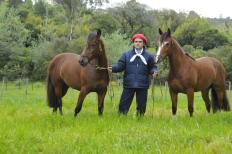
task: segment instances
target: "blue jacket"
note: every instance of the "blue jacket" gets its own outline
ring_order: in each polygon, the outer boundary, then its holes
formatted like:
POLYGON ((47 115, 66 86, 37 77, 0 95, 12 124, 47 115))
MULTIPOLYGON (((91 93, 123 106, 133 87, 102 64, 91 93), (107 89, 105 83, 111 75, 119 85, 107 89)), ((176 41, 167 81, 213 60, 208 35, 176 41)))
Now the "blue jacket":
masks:
POLYGON ((149 75, 150 75, 157 71, 157 68, 154 62, 153 56, 147 52, 145 48, 144 49, 142 53, 142 56, 146 59, 147 65, 144 64, 140 58, 141 57, 136 57, 134 61, 130 62, 131 57, 136 54, 134 49, 131 50, 125 53, 123 53, 117 64, 113 64, 112 67, 112 71, 113 73, 120 72, 124 71, 123 82, 124 88, 148 88, 150 83, 150 80, 149 75))

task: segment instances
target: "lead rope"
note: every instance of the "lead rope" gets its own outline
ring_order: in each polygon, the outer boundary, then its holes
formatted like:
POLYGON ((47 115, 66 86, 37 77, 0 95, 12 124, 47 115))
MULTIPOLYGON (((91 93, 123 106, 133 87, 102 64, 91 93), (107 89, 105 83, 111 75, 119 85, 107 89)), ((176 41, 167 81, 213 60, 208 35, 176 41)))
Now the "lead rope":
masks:
POLYGON ((155 79, 153 76, 152 79, 151 84, 152 88, 151 86, 151 91, 152 105, 152 119, 154 115, 153 116, 154 112, 154 101, 155 97, 154 99, 155 90, 154 92, 155 88, 155 79))
MULTIPOLYGON (((114 96, 114 92, 112 84, 111 80, 112 82, 112 72, 111 74, 110 69, 107 68, 109 67, 101 67, 97 65, 96 66, 96 70, 107 70, 108 72, 109 81, 108 88, 108 95, 110 99, 111 104, 113 101, 112 101, 114 96)), ((115 104, 113 104, 114 106, 115 108, 115 104)))

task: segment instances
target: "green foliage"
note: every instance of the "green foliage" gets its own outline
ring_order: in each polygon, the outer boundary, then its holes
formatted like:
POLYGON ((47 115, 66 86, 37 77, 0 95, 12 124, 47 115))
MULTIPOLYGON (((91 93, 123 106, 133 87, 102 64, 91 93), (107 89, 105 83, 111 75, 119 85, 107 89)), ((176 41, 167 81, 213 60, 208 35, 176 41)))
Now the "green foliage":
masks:
POLYGON ((199 48, 199 47, 206 51, 213 48, 224 45, 224 44, 228 43, 228 42, 227 38, 223 35, 216 29, 210 29, 201 33, 196 34, 194 38, 192 43, 195 48, 199 48))
POLYGON ((107 14, 103 12, 99 12, 101 11, 97 12, 93 12, 93 15, 90 22, 91 22, 93 29, 101 29, 103 34, 110 34, 114 32, 114 31, 118 29, 120 24, 119 23, 111 14, 107 14))
POLYGON ((177 28, 174 34, 174 35, 177 39, 179 43, 183 46, 184 45, 192 45, 193 43, 193 41, 197 34, 207 30, 209 29, 209 25, 206 19, 200 18, 189 18, 181 25, 177 28))
POLYGON ((171 31, 175 31, 177 28, 179 26, 184 23, 184 22, 186 19, 186 14, 182 13, 179 13, 179 14, 173 10, 165 10, 164 8, 164 10, 156 12, 155 15, 158 21, 156 22, 158 22, 160 26, 159 27, 164 30, 166 31, 169 27, 171 30, 171 31))
POLYGON ((47 16, 48 12, 46 4, 44 1, 45 0, 38 0, 34 5, 34 14, 38 16, 44 17, 47 16))
MULTIPOLYGON (((80 53, 85 45, 87 35, 98 28, 102 29, 102 36, 106 45, 107 56, 110 63, 116 63, 120 57, 122 52, 124 52, 131 48, 130 41, 131 36, 135 33, 143 33, 148 38, 149 42, 148 47, 156 47, 158 35, 158 28, 161 27, 164 31, 169 27, 171 30, 183 47, 185 51, 190 53, 195 57, 207 56, 206 50, 228 44, 231 45, 232 37, 232 21, 230 18, 216 19, 207 19, 201 18, 194 10, 187 13, 182 12, 178 13, 172 10, 154 10, 143 4, 139 3, 135 0, 131 0, 112 8, 106 9, 98 8, 108 0, 55 0, 51 1, 45 0, 21 0, 17 1, 13 0, 3 0, 0 4, 0 77, 6 76, 12 79, 26 76, 35 80, 40 80, 45 78, 47 65, 49 60, 58 53, 69 52, 80 53)), ((168 63, 164 62, 158 66, 162 77, 166 76, 168 69, 168 63)), ((225 59, 228 63, 226 69, 229 73, 229 78, 231 78, 230 71, 231 70, 229 60, 225 59)), ((219 54, 216 56, 223 56, 223 55, 219 54)))
POLYGON ((139 3, 134 0, 130 0, 123 4, 114 8, 110 8, 108 11, 117 19, 120 24, 121 29, 120 30, 121 33, 127 34, 128 39, 129 38, 135 33, 143 33, 143 29, 146 27, 151 27, 151 29, 153 24, 152 21, 152 14, 151 14, 147 11, 146 10, 147 6, 139 3))
POLYGON ((8 3, 9 7, 16 7, 24 2, 22 1, 24 0, 8 0, 8 3))
POLYGON ((105 44, 106 52, 107 57, 110 64, 115 63, 117 63, 118 60, 122 54, 122 53, 127 51, 132 47, 129 45, 129 41, 131 40, 125 39, 126 35, 124 34, 122 34, 117 31, 113 33, 105 35, 104 39, 103 40, 105 44))
POLYGON ((23 45, 23 43, 25 42, 27 35, 28 37, 28 32, 25 28, 23 24, 21 23, 17 14, 16 10, 12 8, 10 9, 6 8, 6 6, 2 5, 1 4, 0 21, 0 27, 1 33, 0 40, 3 42, 8 42, 12 45, 23 45))
POLYGON ((46 78, 47 72, 47 67, 50 60, 56 55, 63 52, 67 52, 69 47, 69 45, 66 39, 67 38, 57 38, 50 42, 46 41, 42 43, 41 43, 36 47, 34 47, 31 51, 31 58, 33 65, 33 69, 31 74, 31 78, 34 80, 43 80, 46 78))
POLYGON ((24 68, 28 58, 27 51, 24 46, 25 41, 28 36, 28 32, 25 28, 24 26, 18 18, 16 9, 12 8, 8 9, 4 3, 0 6, 1 7, 0 16, 0 45, 2 48, 1 47, 0 54, 5 57, 0 58, 4 60, 0 61, 0 66, 2 66, 2 68, 0 71, 0 77, 5 76, 11 79, 17 76, 22 76, 27 74, 25 69, 24 68))
POLYGON ((223 63, 226 70, 227 75, 227 79, 231 81, 232 81, 232 46, 221 46, 217 48, 215 48, 213 49, 208 51, 210 56, 212 56, 216 58, 222 62, 223 63))
POLYGON ((195 51, 195 48, 191 45, 185 45, 182 47, 184 51, 188 53, 193 53, 191 52, 195 51))
POLYGON ((191 54, 194 58, 198 58, 207 56, 207 52, 203 51, 205 50, 200 49, 196 49, 196 50, 191 52, 191 54))

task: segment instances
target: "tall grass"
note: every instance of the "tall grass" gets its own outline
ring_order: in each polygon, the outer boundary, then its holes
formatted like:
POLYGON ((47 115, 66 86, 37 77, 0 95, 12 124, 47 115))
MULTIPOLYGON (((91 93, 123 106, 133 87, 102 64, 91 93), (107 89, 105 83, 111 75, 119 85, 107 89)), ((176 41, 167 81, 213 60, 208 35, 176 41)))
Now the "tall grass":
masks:
MULTIPOLYGON (((63 101, 63 107, 64 115, 53 114, 46 104, 45 87, 43 83, 35 83, 32 90, 31 84, 27 88, 27 95, 26 92, 26 86, 18 87, 13 84, 8 85, 7 89, 2 92, 0 99, 0 153, 6 154, 7 153, 104 153, 199 153, 231 153, 232 147, 232 112, 224 112, 213 114, 207 114, 204 104, 198 92, 195 96, 195 105, 194 117, 190 118, 188 113, 186 99, 185 95, 180 95, 178 105, 177 118, 173 119, 171 115, 171 105, 169 95, 164 98, 165 92, 163 87, 163 96, 162 98, 160 87, 155 86, 155 98, 154 109, 151 97, 149 92, 147 111, 144 117, 140 118, 136 118, 135 113, 135 99, 127 116, 119 116, 117 113, 118 103, 122 89, 119 87, 114 87, 115 95, 111 103, 108 94, 106 97, 103 117, 99 117, 97 113, 97 96, 93 93, 88 95, 84 102, 82 110, 76 119, 72 116, 76 103, 78 95, 77 91, 70 89, 63 101)), ((229 94, 231 102, 232 100, 231 94, 229 94)))

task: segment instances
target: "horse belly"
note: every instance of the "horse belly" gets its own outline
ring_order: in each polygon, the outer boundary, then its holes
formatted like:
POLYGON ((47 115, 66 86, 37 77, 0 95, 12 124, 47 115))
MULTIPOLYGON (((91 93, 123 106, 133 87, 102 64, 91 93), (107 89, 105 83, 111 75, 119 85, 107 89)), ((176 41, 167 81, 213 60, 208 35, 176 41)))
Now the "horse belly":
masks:
POLYGON ((175 79, 172 80, 168 82, 169 86, 173 91, 178 92, 184 92, 184 88, 180 82, 179 80, 175 79))
POLYGON ((214 81, 216 77, 216 72, 213 66, 213 63, 210 61, 204 61, 204 59, 201 61, 202 60, 198 61, 199 68, 198 66, 198 73, 197 84, 195 88, 195 91, 198 91, 206 89, 211 86, 214 81))

